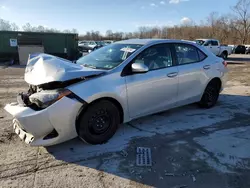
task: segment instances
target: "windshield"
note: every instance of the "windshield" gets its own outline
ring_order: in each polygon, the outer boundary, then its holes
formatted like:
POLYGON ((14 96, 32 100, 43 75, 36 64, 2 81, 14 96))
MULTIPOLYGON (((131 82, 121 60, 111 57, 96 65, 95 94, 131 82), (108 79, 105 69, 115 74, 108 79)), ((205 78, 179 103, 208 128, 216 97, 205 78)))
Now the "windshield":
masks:
POLYGON ((203 40, 195 40, 196 43, 200 45, 202 45, 206 42, 203 40))
POLYGON ((96 69, 106 69, 108 70, 116 67, 120 64, 139 48, 143 46, 142 45, 134 44, 124 44, 114 43, 116 44, 111 44, 94 51, 87 55, 77 60, 76 63, 84 66, 96 69))

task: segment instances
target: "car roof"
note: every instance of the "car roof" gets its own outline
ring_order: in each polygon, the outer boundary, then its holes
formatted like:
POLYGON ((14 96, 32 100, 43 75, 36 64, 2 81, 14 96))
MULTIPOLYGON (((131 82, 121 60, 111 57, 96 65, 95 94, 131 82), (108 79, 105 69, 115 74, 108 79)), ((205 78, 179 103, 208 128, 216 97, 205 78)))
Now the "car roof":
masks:
POLYGON ((127 39, 129 40, 124 40, 116 42, 114 43, 125 44, 140 44, 142 45, 155 44, 163 42, 169 43, 173 42, 177 43, 175 42, 182 42, 191 43, 191 42, 183 40, 169 39, 127 39))

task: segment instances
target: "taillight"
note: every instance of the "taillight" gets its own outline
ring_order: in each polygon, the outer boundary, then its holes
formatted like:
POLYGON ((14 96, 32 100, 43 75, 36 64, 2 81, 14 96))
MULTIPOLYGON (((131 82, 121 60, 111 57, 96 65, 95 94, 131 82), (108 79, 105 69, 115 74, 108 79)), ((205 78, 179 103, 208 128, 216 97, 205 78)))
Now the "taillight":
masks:
POLYGON ((227 63, 228 62, 224 61, 221 63, 225 66, 223 67, 227 67, 227 63))

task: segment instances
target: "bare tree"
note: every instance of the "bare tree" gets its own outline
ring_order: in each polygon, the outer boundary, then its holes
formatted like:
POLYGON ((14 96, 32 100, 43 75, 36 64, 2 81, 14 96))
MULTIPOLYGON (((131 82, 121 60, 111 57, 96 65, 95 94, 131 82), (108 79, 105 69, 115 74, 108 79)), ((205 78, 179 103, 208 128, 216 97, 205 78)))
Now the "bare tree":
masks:
POLYGON ((211 27, 209 31, 210 36, 209 36, 210 38, 216 35, 217 29, 216 25, 217 26, 218 17, 218 13, 216 12, 211 12, 208 17, 207 20, 208 25, 211 27))
POLYGON ((46 28, 44 26, 40 25, 35 28, 33 29, 37 32, 46 32, 46 28))
POLYGON ((161 38, 168 38, 168 28, 166 25, 165 27, 162 27, 161 31, 162 29, 161 34, 161 38))
POLYGON ((18 31, 19 29, 19 28, 15 23, 11 23, 12 32, 13 31, 18 31))
POLYGON ((77 29, 73 28, 71 31, 71 33, 73 33, 77 34, 78 33, 77 29))
POLYGON ((112 30, 108 30, 107 29, 106 34, 107 39, 112 40, 113 38, 113 34, 112 30))
POLYGON ((33 28, 30 23, 26 23, 26 24, 22 26, 22 29, 25 31, 33 31, 33 28))
POLYGON ((70 33, 72 32, 68 29, 66 29, 62 31, 64 32, 62 33, 70 33))
POLYGON ((244 44, 248 41, 248 39, 250 32, 250 0, 239 0, 238 2, 232 9, 235 13, 235 20, 233 23, 234 28, 237 32, 239 35, 241 39, 241 43, 244 44))
POLYGON ((0 30, 7 31, 11 31, 12 30, 10 22, 6 21, 7 20, 0 19, 0 30))
POLYGON ((1 19, 0 20, 0 30, 9 31, 18 31, 19 29, 19 27, 14 23, 12 23, 8 21, 1 19))

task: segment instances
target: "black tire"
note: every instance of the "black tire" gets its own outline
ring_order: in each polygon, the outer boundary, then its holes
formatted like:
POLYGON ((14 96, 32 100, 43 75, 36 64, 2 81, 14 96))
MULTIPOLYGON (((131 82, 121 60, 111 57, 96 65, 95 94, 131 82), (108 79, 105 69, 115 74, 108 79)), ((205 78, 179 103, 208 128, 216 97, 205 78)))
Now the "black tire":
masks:
POLYGON ((219 97, 220 89, 220 84, 219 82, 215 80, 216 81, 211 81, 207 86, 199 103, 199 106, 203 108, 210 108, 214 106, 217 102, 219 97))
POLYGON ((226 60, 228 56, 228 53, 227 52, 223 52, 221 56, 224 60, 226 60))
POLYGON ((79 125, 77 129, 78 134, 79 138, 86 142, 90 144, 102 144, 108 141, 115 133, 120 123, 120 117, 118 109, 113 103, 106 100, 101 100, 89 106, 86 111, 80 114, 79 121, 79 125))

